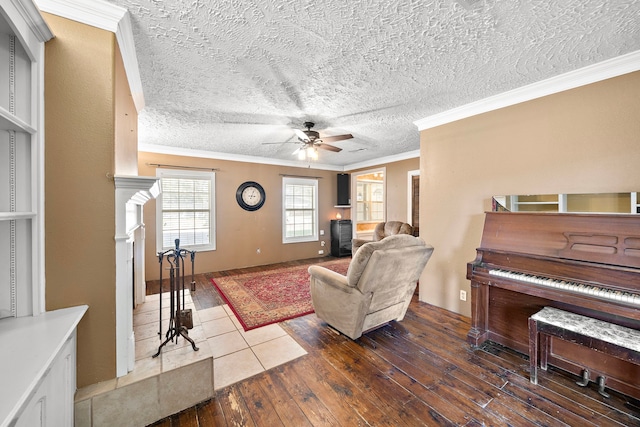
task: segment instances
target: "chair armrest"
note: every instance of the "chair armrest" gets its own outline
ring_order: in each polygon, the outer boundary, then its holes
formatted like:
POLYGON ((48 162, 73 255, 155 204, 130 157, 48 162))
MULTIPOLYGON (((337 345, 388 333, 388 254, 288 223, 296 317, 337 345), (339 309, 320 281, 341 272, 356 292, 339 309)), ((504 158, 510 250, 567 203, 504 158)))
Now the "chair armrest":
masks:
POLYGON ((346 277, 336 272, 320 266, 312 265, 307 269, 311 277, 311 280, 316 280, 333 287, 342 290, 346 292, 352 292, 353 287, 349 286, 346 277))
POLYGON ((363 245, 372 241, 373 240, 357 239, 352 239, 352 256, 354 256, 356 251, 363 245))

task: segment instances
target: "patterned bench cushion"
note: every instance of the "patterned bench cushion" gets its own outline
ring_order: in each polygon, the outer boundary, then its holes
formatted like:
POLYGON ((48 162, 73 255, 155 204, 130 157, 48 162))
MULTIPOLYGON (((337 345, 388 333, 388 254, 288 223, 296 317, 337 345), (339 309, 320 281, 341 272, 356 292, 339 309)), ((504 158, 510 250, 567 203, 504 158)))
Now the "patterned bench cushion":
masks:
POLYGON ((530 317, 534 320, 555 326, 589 337, 614 344, 640 353, 640 330, 633 329, 565 311, 550 307, 545 307, 541 310, 530 317))

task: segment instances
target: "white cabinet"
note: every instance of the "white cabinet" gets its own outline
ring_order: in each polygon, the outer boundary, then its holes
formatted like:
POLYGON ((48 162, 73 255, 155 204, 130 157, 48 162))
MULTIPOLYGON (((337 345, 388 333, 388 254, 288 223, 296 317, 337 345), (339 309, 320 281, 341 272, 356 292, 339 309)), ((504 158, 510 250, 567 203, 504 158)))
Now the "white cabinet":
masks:
POLYGON ((0 319, 0 342, 4 343, 0 348, 0 377, 3 385, 0 389, 0 427, 11 426, 37 427, 42 426, 56 427, 73 426, 74 420, 74 396, 76 389, 76 326, 87 310, 87 306, 80 306, 46 312, 38 316, 25 316, 0 319))

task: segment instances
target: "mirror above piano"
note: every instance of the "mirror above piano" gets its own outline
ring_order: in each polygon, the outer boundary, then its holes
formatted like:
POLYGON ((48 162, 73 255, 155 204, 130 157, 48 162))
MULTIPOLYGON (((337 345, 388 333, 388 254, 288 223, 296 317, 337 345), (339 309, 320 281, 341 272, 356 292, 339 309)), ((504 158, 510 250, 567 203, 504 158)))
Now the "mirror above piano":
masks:
POLYGON ((640 214, 640 192, 622 192, 620 193, 585 193, 563 194, 540 194, 493 196, 492 205, 492 211, 527 212, 549 212, 572 213, 604 213, 608 214, 615 213, 627 214, 629 213, 640 214))

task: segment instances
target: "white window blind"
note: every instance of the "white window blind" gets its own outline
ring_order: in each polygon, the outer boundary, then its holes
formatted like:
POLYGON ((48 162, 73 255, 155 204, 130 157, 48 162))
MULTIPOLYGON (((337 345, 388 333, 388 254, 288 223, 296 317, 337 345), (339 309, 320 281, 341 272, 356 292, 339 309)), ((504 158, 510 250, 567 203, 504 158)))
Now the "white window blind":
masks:
POLYGON ((283 177, 283 243, 288 243, 312 241, 318 241, 318 183, 317 179, 283 177))
POLYGON ((215 250, 215 220, 214 215, 215 174, 211 172, 179 171, 158 169, 157 174, 161 179, 162 192, 157 202, 158 210, 157 216, 161 227, 157 227, 160 234, 157 240, 162 246, 159 251, 167 250, 175 246, 175 240, 179 239, 181 247, 197 250, 215 250))

